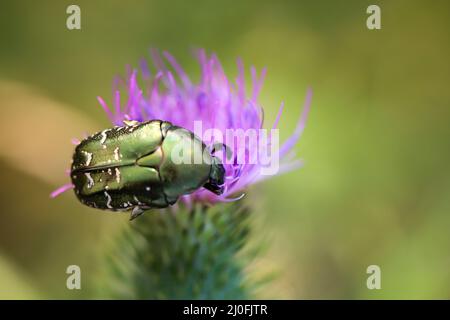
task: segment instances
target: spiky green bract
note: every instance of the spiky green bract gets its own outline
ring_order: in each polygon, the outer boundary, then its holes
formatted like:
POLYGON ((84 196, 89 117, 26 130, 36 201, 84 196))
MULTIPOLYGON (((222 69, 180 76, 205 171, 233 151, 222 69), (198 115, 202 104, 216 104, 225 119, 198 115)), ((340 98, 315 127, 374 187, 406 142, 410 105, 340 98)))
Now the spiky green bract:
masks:
POLYGON ((105 294, 111 298, 134 299, 247 299, 252 297, 253 287, 249 282, 244 269, 254 254, 245 248, 250 229, 249 210, 240 202, 223 204, 208 207, 200 204, 190 208, 183 206, 174 212, 168 210, 149 212, 134 221, 118 240, 112 253, 108 257, 106 268, 108 273, 106 290, 105 294))

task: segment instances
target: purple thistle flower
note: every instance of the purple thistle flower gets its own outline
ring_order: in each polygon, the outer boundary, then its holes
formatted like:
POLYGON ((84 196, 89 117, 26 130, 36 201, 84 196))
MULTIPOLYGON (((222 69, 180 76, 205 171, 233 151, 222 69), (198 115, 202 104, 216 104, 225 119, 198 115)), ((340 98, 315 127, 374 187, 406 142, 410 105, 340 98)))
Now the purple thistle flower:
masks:
MULTIPOLYGON (((197 56, 201 69, 201 77, 199 83, 193 83, 182 69, 173 56, 166 52, 161 56, 157 50, 150 50, 156 72, 152 73, 143 59, 140 64, 140 70, 128 70, 125 78, 116 77, 113 82, 113 95, 112 104, 108 105, 101 97, 97 97, 100 104, 113 124, 121 126, 124 120, 136 120, 140 122, 156 119, 164 120, 194 132, 194 121, 201 121, 203 130, 214 129, 224 132, 228 129, 263 129, 264 109, 259 105, 258 98, 266 73, 265 67, 259 76, 255 68, 251 67, 251 91, 247 93, 245 87, 244 68, 242 62, 238 60, 238 76, 234 83, 227 78, 216 55, 207 56, 204 50, 197 50, 197 56), (140 76, 142 85, 138 85, 138 75, 140 76)), ((261 174, 261 164, 232 163, 224 163, 226 173, 225 182, 225 191, 220 197, 201 188, 192 194, 182 197, 183 202, 200 201, 207 202, 230 201, 242 198, 229 198, 238 193, 242 193, 249 185, 261 181, 269 176, 261 174)), ((303 132, 310 107, 312 92, 308 89, 302 114, 292 135, 279 148, 277 157, 281 160, 279 173, 290 171, 302 165, 301 161, 295 158, 293 148, 303 132)), ((239 152, 243 152, 246 159, 259 152, 265 152, 270 148, 271 138, 264 140, 258 135, 257 142, 265 141, 265 145, 256 147, 246 143, 245 138, 238 138, 233 145, 232 155, 236 156, 239 152)), ((277 129, 283 109, 282 103, 277 114, 271 129, 277 129)), ((71 188, 71 184, 63 186, 51 194, 55 196, 71 188)), ((209 141, 202 140, 208 147, 215 143, 213 135, 209 141)))

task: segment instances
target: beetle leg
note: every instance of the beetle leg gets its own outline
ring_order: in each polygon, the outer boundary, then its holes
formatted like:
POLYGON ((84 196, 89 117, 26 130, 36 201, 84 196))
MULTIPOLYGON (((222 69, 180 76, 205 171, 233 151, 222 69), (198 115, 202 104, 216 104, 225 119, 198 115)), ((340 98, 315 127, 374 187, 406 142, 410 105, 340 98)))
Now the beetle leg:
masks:
POLYGON ((144 213, 148 208, 145 209, 141 207, 137 206, 135 206, 132 210, 130 217, 130 221, 134 220, 136 218, 144 213))

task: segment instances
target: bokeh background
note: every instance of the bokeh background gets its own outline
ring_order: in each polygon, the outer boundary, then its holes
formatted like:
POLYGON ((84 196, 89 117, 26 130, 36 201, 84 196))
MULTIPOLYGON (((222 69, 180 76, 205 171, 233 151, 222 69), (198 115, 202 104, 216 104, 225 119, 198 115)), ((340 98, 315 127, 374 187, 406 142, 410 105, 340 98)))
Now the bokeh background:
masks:
POLYGON ((297 151, 306 162, 303 169, 270 180, 254 188, 256 232, 270 242, 269 250, 252 269, 257 271, 276 270, 278 275, 271 284, 259 293, 260 297, 297 299, 328 298, 450 298, 450 78, 450 5, 448 1, 245 1, 19 1, 2 1, 0 8, 0 298, 84 298, 91 294, 100 265, 96 261, 104 243, 110 241, 116 230, 129 222, 126 215, 107 214, 82 206, 70 192, 52 201, 48 194, 67 179, 64 173, 72 152, 71 138, 110 126, 95 98, 100 95, 111 101, 112 76, 125 73, 125 65, 137 66, 140 58, 149 57, 148 48, 153 47, 170 51, 194 78, 200 71, 190 51, 198 46, 217 53, 229 75, 236 76, 236 58, 241 57, 247 66, 268 67, 268 74, 260 101, 266 110, 266 119, 273 120, 281 100, 286 102, 281 124, 281 137, 287 137, 293 131, 308 85, 314 89, 312 111, 297 151), (377 3, 382 9, 382 30, 371 31, 366 28, 366 7, 377 3), (66 266, 76 264, 82 268, 82 290, 66 290, 66 266), (366 267, 373 264, 380 265, 382 273, 382 290, 368 290, 366 286, 366 267), (71 3, 81 6, 81 30, 66 30, 66 8, 71 3))

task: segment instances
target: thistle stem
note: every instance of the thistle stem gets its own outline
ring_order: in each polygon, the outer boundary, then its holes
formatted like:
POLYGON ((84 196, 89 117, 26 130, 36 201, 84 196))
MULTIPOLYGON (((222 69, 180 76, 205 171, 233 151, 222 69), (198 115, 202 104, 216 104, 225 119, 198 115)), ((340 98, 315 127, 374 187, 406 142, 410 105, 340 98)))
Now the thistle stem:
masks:
POLYGON ((181 205, 176 212, 166 210, 154 212, 148 212, 131 224, 120 236, 113 251, 108 256, 106 269, 107 275, 105 279, 108 283, 105 294, 109 297, 127 299, 251 299, 251 288, 244 270, 248 261, 244 248, 250 231, 249 210, 239 202, 212 206, 196 205, 190 208, 181 205))

